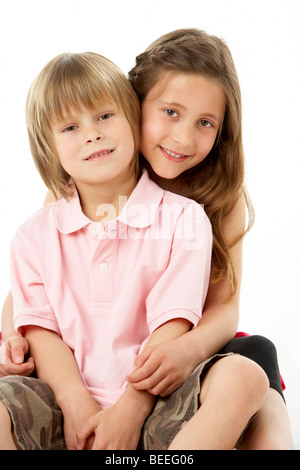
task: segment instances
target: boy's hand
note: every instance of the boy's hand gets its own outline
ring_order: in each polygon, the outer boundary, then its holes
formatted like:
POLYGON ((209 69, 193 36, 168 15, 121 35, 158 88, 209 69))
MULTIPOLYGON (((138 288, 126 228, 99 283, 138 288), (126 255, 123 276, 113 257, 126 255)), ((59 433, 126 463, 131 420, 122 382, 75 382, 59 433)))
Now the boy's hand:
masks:
MULTIPOLYGON (((58 404, 62 410, 64 418, 64 434, 65 440, 68 450, 77 450, 77 433, 87 421, 101 410, 100 406, 99 406, 86 388, 81 386, 78 388, 74 388, 64 397, 62 404, 58 404)), ((93 440, 93 436, 85 441, 84 449, 87 450, 92 447, 93 440)))
POLYGON ((32 374, 34 370, 34 363, 33 358, 29 358, 25 363, 24 360, 28 353, 29 349, 27 340, 23 337, 18 335, 10 337, 1 345, 0 350, 0 378, 9 375, 19 375, 28 376, 32 374))
POLYGON ((92 446, 92 450, 136 450, 139 441, 141 428, 140 423, 132 422, 132 416, 127 416, 123 414, 116 404, 110 408, 100 411, 89 419, 77 434, 78 448, 80 450, 86 448, 86 441, 94 436, 94 441, 92 446))
POLYGON ((137 449, 143 425, 153 406, 155 401, 155 397, 147 392, 134 390, 129 384, 126 390, 116 403, 111 407, 101 411, 87 421, 77 434, 78 449, 85 449, 86 439, 93 438, 94 440, 92 447, 93 450, 133 450, 137 449))

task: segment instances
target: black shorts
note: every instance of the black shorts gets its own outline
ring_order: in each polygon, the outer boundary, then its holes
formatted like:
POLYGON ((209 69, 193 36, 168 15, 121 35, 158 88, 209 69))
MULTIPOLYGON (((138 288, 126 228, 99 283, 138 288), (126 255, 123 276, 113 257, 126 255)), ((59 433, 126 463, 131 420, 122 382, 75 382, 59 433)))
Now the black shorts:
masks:
POLYGON ((275 345, 268 339, 259 335, 237 337, 230 341, 220 352, 222 354, 231 352, 239 354, 248 358, 254 361, 261 366, 269 378, 270 386, 278 391, 284 400, 277 357, 277 353, 275 345))

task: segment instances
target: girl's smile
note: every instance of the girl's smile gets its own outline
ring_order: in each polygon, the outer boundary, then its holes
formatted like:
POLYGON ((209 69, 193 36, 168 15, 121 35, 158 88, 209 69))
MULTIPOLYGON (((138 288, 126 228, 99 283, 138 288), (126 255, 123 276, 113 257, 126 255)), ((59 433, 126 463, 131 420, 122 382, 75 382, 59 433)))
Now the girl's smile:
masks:
POLYGON ((179 154, 167 149, 160 146, 159 147, 162 153, 165 157, 171 161, 176 162, 180 162, 186 159, 191 157, 191 155, 179 154))
POLYGON ((141 151, 156 174, 164 178, 171 179, 176 177, 183 172, 201 162, 208 154, 212 148, 223 120, 225 105, 225 98, 221 86, 213 80, 198 75, 167 72, 163 75, 151 90, 142 104, 141 151))

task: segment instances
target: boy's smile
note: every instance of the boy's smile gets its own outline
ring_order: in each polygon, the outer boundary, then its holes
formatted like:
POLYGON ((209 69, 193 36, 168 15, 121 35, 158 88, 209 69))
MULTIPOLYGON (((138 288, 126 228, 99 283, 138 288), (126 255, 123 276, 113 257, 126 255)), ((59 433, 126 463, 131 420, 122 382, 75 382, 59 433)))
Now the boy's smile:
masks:
POLYGON ((128 176, 130 165, 134 152, 134 142, 130 125, 122 112, 113 104, 106 104, 91 111, 83 107, 78 111, 73 111, 65 114, 59 122, 55 123, 53 127, 54 144, 60 162, 65 171, 70 175, 79 189, 81 184, 101 185, 115 181, 122 175, 123 179, 125 172, 128 176))
POLYGON ((99 152, 95 152, 91 155, 86 158, 85 160, 91 161, 95 161, 99 160, 103 158, 105 158, 111 154, 114 150, 112 149, 108 149, 110 150, 103 150, 99 152))
POLYGON ((144 156, 148 161, 156 174, 164 178, 173 179, 183 172, 201 162, 208 154, 213 146, 223 121, 225 106, 225 98, 221 86, 217 83, 200 75, 167 72, 163 75, 150 91, 142 105, 141 150, 144 156))

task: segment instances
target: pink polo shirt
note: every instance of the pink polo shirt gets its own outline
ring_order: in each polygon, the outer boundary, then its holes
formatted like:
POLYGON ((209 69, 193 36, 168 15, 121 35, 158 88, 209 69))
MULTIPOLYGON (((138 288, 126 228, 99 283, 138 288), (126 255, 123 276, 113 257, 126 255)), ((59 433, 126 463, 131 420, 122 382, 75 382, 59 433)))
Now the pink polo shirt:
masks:
POLYGON ((135 359, 154 330, 170 319, 185 318, 195 326, 200 318, 209 282, 212 240, 210 223, 202 207, 193 201, 163 190, 151 181, 145 171, 118 217, 106 223, 105 227, 88 219, 82 211, 77 193, 69 202, 62 199, 37 211, 18 230, 12 242, 11 253, 11 279, 14 302, 14 327, 20 331, 24 325, 35 325, 57 332, 73 351, 83 380, 93 396, 103 408, 113 405, 127 388, 126 375, 131 372, 135 359))

